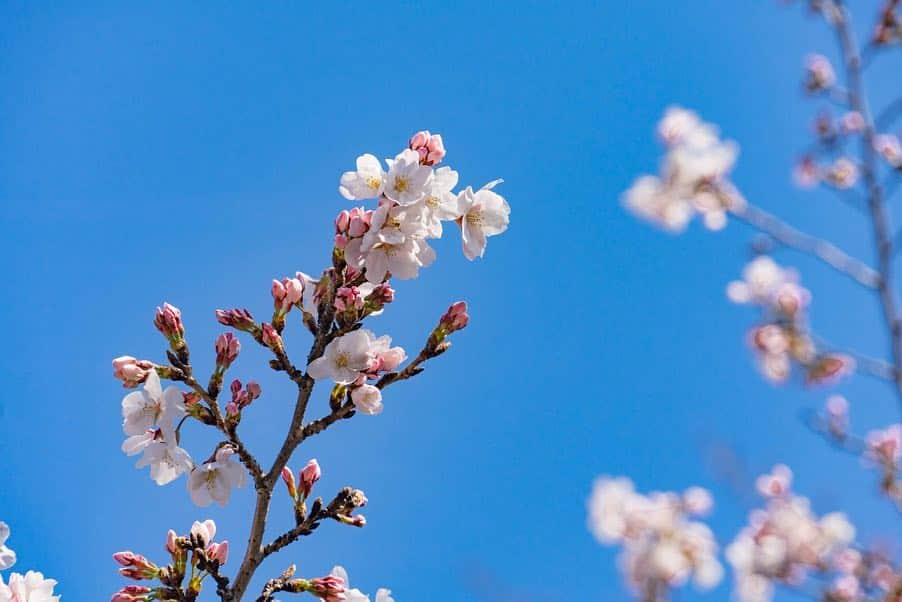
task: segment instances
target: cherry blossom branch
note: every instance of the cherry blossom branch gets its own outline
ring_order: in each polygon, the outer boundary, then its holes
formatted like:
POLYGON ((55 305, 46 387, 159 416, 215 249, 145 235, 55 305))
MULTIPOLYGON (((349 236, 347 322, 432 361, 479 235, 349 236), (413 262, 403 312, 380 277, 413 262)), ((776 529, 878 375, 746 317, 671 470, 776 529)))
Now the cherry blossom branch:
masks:
POLYGON ((902 403, 902 320, 900 316, 898 301, 893 286, 893 242, 888 214, 885 207, 882 187, 877 176, 877 159, 874 145, 875 127, 866 98, 861 72, 861 60, 851 27, 847 10, 841 0, 836 0, 836 17, 833 21, 846 71, 850 108, 860 114, 863 122, 861 152, 861 172, 868 194, 868 206, 871 216, 875 244, 877 248, 878 271, 879 275, 876 284, 885 321, 889 331, 893 363, 896 369, 894 381, 897 395, 902 403))
POLYGON ((782 244, 818 259, 834 269, 868 288, 876 289, 879 285, 880 274, 860 260, 854 258, 831 243, 803 232, 791 226, 774 215, 752 204, 732 210, 732 214, 738 219, 757 229, 782 244))
POLYGON ((840 353, 848 356, 854 359, 856 364, 856 369, 878 379, 894 382, 895 380, 896 369, 893 364, 882 359, 877 358, 849 349, 844 349, 833 344, 816 335, 812 335, 813 340, 825 351, 833 353, 840 353))

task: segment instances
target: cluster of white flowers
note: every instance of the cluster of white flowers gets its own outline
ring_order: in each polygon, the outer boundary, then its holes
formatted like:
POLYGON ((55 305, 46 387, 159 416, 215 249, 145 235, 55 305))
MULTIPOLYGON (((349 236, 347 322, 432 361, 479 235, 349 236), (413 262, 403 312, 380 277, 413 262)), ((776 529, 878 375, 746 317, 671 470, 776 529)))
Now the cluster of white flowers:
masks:
POLYGON ((155 370, 150 370, 146 378, 143 390, 130 392, 122 399, 123 429, 128 438, 122 443, 122 450, 129 456, 143 454, 136 464, 138 468, 150 465, 151 477, 158 485, 167 485, 184 473, 191 472, 187 483, 191 498, 198 506, 209 506, 214 500, 223 506, 228 502, 232 488, 245 486, 246 475, 242 466, 232 459, 235 450, 228 446, 219 447, 212 459, 196 467, 187 451, 179 446, 175 421, 187 415, 183 395, 174 385, 162 390, 160 379, 155 370))
POLYGON ((652 492, 648 496, 637 493, 630 479, 601 477, 595 482, 588 504, 588 527, 599 541, 605 544, 621 544, 623 548, 620 558, 620 566, 630 586, 641 592, 653 591, 656 587, 682 586, 691 576, 698 588, 707 589, 713 587, 721 581, 723 570, 717 558, 717 544, 710 529, 702 523, 690 520, 689 516, 706 514, 711 510, 712 500, 710 494, 702 488, 691 488, 681 495, 668 492, 652 492))
MULTIPOLYGON (((335 566, 330 573, 332 576, 342 580, 344 591, 343 593, 345 602, 370 602, 369 596, 363 593, 358 589, 350 587, 350 582, 346 570, 341 566, 335 566)), ((391 591, 384 588, 379 588, 375 596, 375 602, 394 602, 394 599, 391 595, 391 591)))
MULTIPOLYGON (((61 598, 53 592, 57 582, 52 579, 45 579, 42 573, 34 571, 27 571, 24 575, 17 573, 11 573, 7 583, 0 574, 0 602, 58 602, 61 598)), ((10 533, 8 525, 0 520, 0 571, 9 569, 17 562, 16 554, 5 545, 10 533)))
POLYGON ((716 127, 701 120, 696 113, 679 107, 669 107, 658 125, 658 134, 667 151, 658 176, 648 175, 639 177, 622 197, 625 206, 638 216, 671 231, 683 231, 695 213, 700 214, 707 228, 718 231, 726 225, 728 212, 745 207, 745 200, 727 178, 738 154, 738 147, 734 142, 721 140, 716 127))
POLYGON ((770 256, 758 256, 743 268, 743 280, 733 281, 727 287, 727 297, 737 304, 750 304, 761 308, 763 315, 762 323, 751 330, 748 342, 756 354, 760 371, 771 382, 783 382, 789 378, 793 363, 798 364, 804 370, 806 381, 810 383, 820 383, 840 377, 855 368, 853 359, 841 354, 819 352, 808 331, 806 310, 811 300, 811 293, 798 283, 798 274, 793 270, 781 267, 770 256))
POLYGON ((822 571, 831 566, 848 551, 855 536, 855 530, 843 513, 830 513, 819 518, 811 511, 809 499, 791 494, 792 473, 788 467, 779 464, 772 472, 759 478, 757 485, 759 492, 768 500, 767 507, 751 512, 748 526, 744 528, 726 550, 726 557, 734 569, 736 597, 743 602, 766 602, 772 598, 774 582, 797 585, 804 582, 810 571, 822 571))
POLYGON ((387 172, 375 156, 368 153, 357 158, 356 171, 347 172, 341 176, 339 191, 348 200, 379 199, 376 210, 355 209, 351 220, 337 220, 336 248, 343 249, 347 263, 355 269, 364 270, 369 283, 380 284, 392 275, 402 279, 416 278, 420 267, 428 267, 436 258, 426 239, 442 237, 442 221, 456 221, 461 227, 464 253, 470 261, 483 255, 487 237, 502 233, 508 228, 510 209, 505 199, 492 190, 501 180, 493 181, 475 192, 470 186, 458 193, 452 192, 458 181, 458 173, 448 167, 432 168, 445 156, 440 137, 421 131, 410 140, 410 148, 404 150, 393 159, 386 159, 387 172), (442 152, 424 152, 425 145, 435 146, 435 138, 442 152))

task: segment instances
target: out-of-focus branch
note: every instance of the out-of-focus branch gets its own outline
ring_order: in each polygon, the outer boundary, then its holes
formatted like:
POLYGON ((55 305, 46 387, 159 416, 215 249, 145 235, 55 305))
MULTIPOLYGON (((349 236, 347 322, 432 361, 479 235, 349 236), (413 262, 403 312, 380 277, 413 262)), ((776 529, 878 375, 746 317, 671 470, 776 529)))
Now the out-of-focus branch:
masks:
POLYGON ((831 243, 803 232, 788 224, 777 217, 752 204, 748 204, 740 209, 734 209, 732 212, 735 217, 766 234, 781 244, 816 258, 846 276, 869 288, 878 289, 881 278, 880 274, 860 260, 854 258, 831 243))
POLYGON ((845 67, 849 97, 850 108, 862 116, 864 124, 861 139, 861 173, 868 195, 868 202, 877 254, 878 273, 877 289, 890 338, 893 362, 896 370, 894 379, 897 395, 902 404, 902 325, 897 297, 893 287, 893 240, 889 217, 885 205, 883 191, 878 178, 877 167, 878 162, 874 146, 875 128, 866 96, 861 71, 861 60, 847 10, 841 0, 836 0, 838 15, 833 21, 845 67))

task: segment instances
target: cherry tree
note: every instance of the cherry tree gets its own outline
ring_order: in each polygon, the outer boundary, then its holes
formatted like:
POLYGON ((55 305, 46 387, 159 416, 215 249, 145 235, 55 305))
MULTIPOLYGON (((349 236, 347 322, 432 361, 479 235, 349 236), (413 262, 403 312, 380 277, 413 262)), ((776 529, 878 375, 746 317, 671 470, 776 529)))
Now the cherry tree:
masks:
MULTIPOLYGON (((121 551, 112 555, 121 575, 132 582, 112 595, 112 602, 159 600, 185 602, 199 600, 202 592, 224 602, 252 599, 267 602, 278 593, 308 594, 330 602, 370 600, 368 596, 350 585, 347 571, 338 563, 328 576, 301 576, 287 559, 282 574, 268 576, 259 594, 247 591, 262 562, 313 533, 325 522, 362 529, 365 525, 366 493, 348 486, 323 498, 313 492, 323 470, 316 459, 309 459, 297 472, 290 467, 303 443, 344 420, 381 414, 385 389, 422 373, 428 363, 449 350, 451 334, 468 326, 468 306, 461 301, 450 304, 413 358, 387 335, 366 328, 371 318, 387 312, 395 297, 395 281, 413 279, 436 258, 428 240, 441 237, 449 223, 458 225, 465 257, 471 260, 484 256, 488 238, 506 231, 511 208, 494 189, 502 180, 456 192, 458 173, 447 166, 437 167, 446 156, 442 136, 422 130, 411 137, 407 147, 383 165, 373 154, 359 156, 355 170, 342 174, 338 192, 349 201, 375 200, 375 207, 360 206, 340 211, 334 223, 334 247, 327 267, 314 277, 301 272, 271 282, 272 311, 268 321, 259 320, 246 308, 217 309, 214 316, 227 330, 217 337, 209 352, 215 355, 215 370, 205 379, 195 371, 182 312, 169 302, 157 307, 153 323, 168 343, 165 363, 123 355, 113 360, 113 374, 129 390, 121 402, 124 437, 122 452, 137 457, 136 468, 149 467, 150 478, 162 487, 184 479, 187 503, 201 507, 249 502, 249 540, 242 550, 221 536, 231 530, 206 518, 161 535, 159 549, 143 552, 121 551), (272 356, 267 367, 286 376, 297 393, 285 436, 274 458, 263 459, 245 444, 241 430, 253 428, 253 407, 264 394, 257 382, 226 381, 226 374, 239 357, 243 344, 261 345, 272 356), (291 327, 309 331, 310 348, 300 360, 285 346, 282 332, 291 327), (190 427, 212 429, 221 441, 211 450, 189 453, 190 427), (270 511, 290 513, 295 527, 278 534, 266 532, 270 511), (324 390, 321 403, 313 398, 314 390, 324 390)), ((56 602, 55 582, 32 570, 0 581, 0 602, 56 602)), ((0 571, 11 568, 18 558, 6 545, 11 529, 0 522, 0 571)), ((375 602, 392 602, 390 589, 377 590, 375 602)))
MULTIPOLYGON (((624 206, 637 217, 674 234, 684 231, 697 216, 706 229, 721 230, 733 219, 760 233, 752 248, 756 255, 726 287, 728 300, 752 307, 759 318, 746 336, 755 364, 763 377, 774 383, 832 384, 856 371, 887 381, 902 404, 902 313, 895 280, 895 258, 899 239, 892 227, 888 202, 902 179, 902 144, 891 131, 902 110, 899 100, 873 113, 863 83, 867 67, 902 41, 902 2, 881 0, 870 38, 862 44, 856 41, 850 8, 843 0, 809 0, 806 8, 834 31, 842 63, 836 68, 820 53, 806 57, 802 84, 806 94, 840 107, 839 116, 821 113, 815 121, 816 139, 793 171, 799 187, 823 187, 842 191, 865 215, 871 227, 875 263, 853 257, 829 241, 811 236, 747 200, 730 177, 740 148, 692 110, 674 106, 666 109, 656 129, 665 152, 657 174, 640 176, 622 196, 624 206), (890 342, 887 360, 851 353, 823 342, 811 324, 807 313, 813 299, 796 270, 780 264, 771 253, 785 248, 814 258, 873 293, 890 342)), ((855 529, 843 512, 816 513, 808 499, 792 489, 793 470, 781 464, 755 482, 762 502, 722 553, 732 569, 733 597, 742 602, 766 602, 779 587, 822 602, 902 601, 902 566, 884 551, 857 544, 855 529)), ((683 492, 638 493, 630 479, 602 476, 596 481, 588 501, 588 528, 602 544, 620 546, 620 570, 637 599, 654 602, 670 599, 672 591, 692 581, 698 590, 710 589, 722 580, 721 552, 710 530, 701 520, 713 505, 709 492, 693 486, 683 492)), ((886 425, 862 436, 850 432, 849 403, 840 395, 830 395, 823 411, 810 416, 810 428, 835 446, 859 456, 878 473, 879 488, 890 502, 902 508, 902 484, 898 478, 902 453, 902 424, 886 425)))

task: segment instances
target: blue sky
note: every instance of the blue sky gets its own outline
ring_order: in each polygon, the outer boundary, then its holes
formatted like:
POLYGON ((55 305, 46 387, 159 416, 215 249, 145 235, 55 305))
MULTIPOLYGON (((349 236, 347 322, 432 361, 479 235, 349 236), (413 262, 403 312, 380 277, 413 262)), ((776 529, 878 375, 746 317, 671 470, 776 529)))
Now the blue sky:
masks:
MULTIPOLYGON (((127 547, 161 560, 166 529, 185 530, 194 519, 215 518, 225 539, 244 541, 253 495, 242 490, 227 508, 194 509, 181 481, 161 489, 120 452, 120 387, 110 376, 110 359, 123 353, 163 361, 163 341, 151 324, 154 307, 166 300, 181 307, 198 366, 211 367, 216 307, 245 306, 265 316, 270 278, 323 268, 331 246, 331 219, 348 204, 336 193, 338 178, 363 151, 391 157, 417 128, 441 132, 463 184, 480 185, 499 176, 513 211, 509 233, 490 240, 485 260, 468 263, 451 235, 436 244, 439 260, 416 281, 399 283, 395 306, 371 326, 414 352, 448 303, 463 297, 471 303, 471 325, 424 375, 389 391, 383 416, 355 418, 303 446, 293 464, 320 459, 323 494, 348 484, 367 491, 369 525, 362 531, 331 524, 263 566, 268 579, 293 561, 304 575, 317 575, 340 562, 362 590, 391 586, 398 600, 498 601, 627 600, 614 564, 615 550, 601 547, 586 532, 584 504, 593 479, 601 473, 631 475, 641 489, 711 487, 718 503, 711 525, 728 542, 744 522, 750 499, 724 479, 722 457, 733 457, 747 479, 783 460, 796 468, 798 489, 811 496, 818 511, 848 508, 865 541, 875 541, 895 516, 873 493, 873 476, 801 430, 799 411, 822 404, 826 391, 770 387, 757 376, 742 340, 753 314, 728 304, 722 292, 747 259, 746 229, 733 223, 720 235, 693 228, 679 240, 637 222, 623 212, 617 198, 638 173, 656 169, 655 121, 670 102, 693 107, 743 146, 735 180, 747 197, 871 259, 867 223, 828 193, 793 191, 788 174, 818 104, 800 98, 798 81, 805 53, 816 49, 833 56, 834 43, 821 24, 775 2, 714 3, 692 0, 681 3, 517 3, 395 4, 329 3, 312 10, 296 2, 171 5, 128 3, 7 3, 0 7, 0 223, 6 343, 2 349, 0 518, 11 524, 21 570, 36 567, 59 580, 64 601, 104 599, 121 584, 109 554, 127 547)), ((815 293, 812 321, 829 338, 878 355, 884 348, 876 301, 811 261, 786 254, 815 293)), ((241 425, 247 439, 268 460, 290 414, 290 390, 248 345, 231 374, 262 382, 264 395, 241 425)), ((863 429, 897 417, 886 386, 858 377, 838 388, 853 401, 853 420, 863 429)), ((186 433, 186 447, 198 458, 214 443, 197 427, 186 433)), ((288 504, 275 501, 276 528, 289 525, 288 504)), ((286 342, 299 351, 307 340, 295 329, 286 342)), ((327 412, 322 391, 311 413, 327 412)), ((724 599, 727 583, 706 599, 724 599)), ((679 600, 702 599, 688 589, 679 600)))

